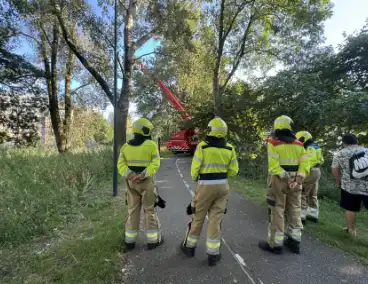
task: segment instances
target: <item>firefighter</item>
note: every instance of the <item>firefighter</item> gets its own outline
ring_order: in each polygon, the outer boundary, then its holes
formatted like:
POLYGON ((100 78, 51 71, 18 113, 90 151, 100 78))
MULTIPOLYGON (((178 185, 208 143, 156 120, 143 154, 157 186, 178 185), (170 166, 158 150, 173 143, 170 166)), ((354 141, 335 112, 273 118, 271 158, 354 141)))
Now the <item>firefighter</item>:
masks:
POLYGON ((147 242, 147 247, 150 251, 163 243, 163 239, 160 233, 160 223, 156 211, 157 200, 162 203, 157 193, 154 176, 160 166, 160 158, 157 144, 151 140, 151 134, 153 127, 152 123, 147 118, 141 118, 133 123, 133 127, 134 138, 123 145, 120 151, 120 156, 118 162, 118 171, 125 179, 127 187, 127 192, 128 216, 125 227, 125 236, 124 241, 126 250, 134 250, 139 231, 141 208, 142 206, 144 210, 145 230, 147 242))
POLYGON ((309 176, 305 179, 303 183, 302 200, 301 217, 303 225, 307 224, 306 223, 306 218, 314 222, 318 222, 319 213, 318 194, 318 186, 321 175, 320 167, 324 160, 320 146, 314 143, 312 135, 307 131, 300 131, 296 134, 296 138, 304 144, 304 148, 307 150, 310 168, 311 168, 309 176))
POLYGON ((284 244, 292 250, 295 254, 300 254, 301 231, 302 227, 301 218, 301 201, 302 183, 304 179, 309 173, 309 166, 305 150, 302 143, 298 141, 292 131, 293 120, 287 116, 280 116, 274 122, 274 130, 273 137, 267 139, 268 157, 268 170, 269 174, 268 183, 267 202, 269 206, 269 214, 268 241, 260 241, 258 246, 262 249, 277 254, 282 254, 284 244))
POLYGON ((187 207, 187 215, 193 215, 188 227, 185 239, 181 244, 181 248, 185 255, 189 257, 193 257, 206 215, 208 214, 208 223, 206 244, 209 266, 214 266, 221 258, 220 250, 221 242, 221 223, 227 207, 229 189, 228 180, 228 176, 235 176, 238 172, 238 164, 234 147, 226 142, 226 138, 228 129, 226 124, 221 118, 217 117, 209 122, 207 132, 206 140, 199 143, 197 147, 192 161, 191 170, 191 175, 193 180, 198 182, 193 200, 187 207))

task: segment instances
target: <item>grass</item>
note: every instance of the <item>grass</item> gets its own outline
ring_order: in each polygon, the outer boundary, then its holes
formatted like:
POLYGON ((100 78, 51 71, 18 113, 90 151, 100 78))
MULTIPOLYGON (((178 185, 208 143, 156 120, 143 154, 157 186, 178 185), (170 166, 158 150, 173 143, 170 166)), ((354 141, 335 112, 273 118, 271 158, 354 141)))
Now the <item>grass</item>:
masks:
POLYGON ((113 283, 121 277, 122 256, 120 252, 120 246, 124 228, 125 203, 122 197, 112 198, 110 180, 112 153, 111 149, 103 148, 95 150, 59 155, 55 152, 36 149, 17 150, 13 149, 1 150, 0 168, 2 167, 0 189, 0 212, 2 216, 0 224, 0 283, 113 283))
MULTIPOLYGON (((357 217, 357 223, 358 237, 351 237, 341 229, 345 227, 344 218, 344 212, 339 206, 338 202, 332 198, 338 196, 338 189, 330 189, 336 191, 328 193, 330 197, 326 197, 327 192, 326 188, 331 186, 331 183, 325 179, 321 181, 320 187, 321 187, 320 193, 322 193, 319 200, 320 204, 320 216, 318 224, 308 222, 305 231, 316 238, 329 244, 341 250, 354 255, 361 259, 363 263, 368 264, 368 212, 364 211, 360 212, 357 217)), ((248 199, 253 201, 263 206, 267 206, 266 201, 266 179, 258 181, 245 179, 247 178, 238 177, 232 180, 231 189, 243 195, 248 199)))
POLYGON ((167 147, 161 146, 160 153, 160 157, 163 158, 171 158, 173 155, 173 153, 166 148, 167 147))

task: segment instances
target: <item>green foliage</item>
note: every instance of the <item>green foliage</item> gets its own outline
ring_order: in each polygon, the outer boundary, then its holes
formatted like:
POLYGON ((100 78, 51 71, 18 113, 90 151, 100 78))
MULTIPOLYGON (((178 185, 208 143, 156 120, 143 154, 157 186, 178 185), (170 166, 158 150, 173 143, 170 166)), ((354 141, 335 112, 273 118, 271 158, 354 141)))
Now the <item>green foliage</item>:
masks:
POLYGON ((57 155, 56 151, 46 151, 36 148, 22 149, 0 149, 2 158, 0 162, 1 172, 0 191, 2 192, 0 200, 0 214, 3 216, 0 223, 0 243, 4 246, 14 245, 24 242, 28 242, 31 238, 39 236, 49 236, 65 227, 68 223, 73 222, 82 217, 80 209, 89 204, 82 205, 89 192, 97 186, 97 181, 106 180, 112 169, 112 154, 110 149, 103 148, 87 151, 57 155))
POLYGON ((107 148, 90 151, 84 151, 59 155, 56 150, 29 149, 25 150, 2 149, 0 165, 2 169, 0 185, 1 194, 0 203, 0 212, 3 217, 0 223, 0 236, 2 260, 0 264, 1 278, 2 283, 112 283, 120 282, 122 259, 120 251, 121 241, 124 229, 125 209, 123 197, 111 198, 110 181, 112 166, 112 150, 107 148))
POLYGON ((86 109, 77 109, 74 111, 74 115, 70 137, 70 148, 81 148, 88 144, 94 143, 101 144, 108 144, 112 141, 113 137, 113 129, 107 120, 105 120, 102 114, 86 109))

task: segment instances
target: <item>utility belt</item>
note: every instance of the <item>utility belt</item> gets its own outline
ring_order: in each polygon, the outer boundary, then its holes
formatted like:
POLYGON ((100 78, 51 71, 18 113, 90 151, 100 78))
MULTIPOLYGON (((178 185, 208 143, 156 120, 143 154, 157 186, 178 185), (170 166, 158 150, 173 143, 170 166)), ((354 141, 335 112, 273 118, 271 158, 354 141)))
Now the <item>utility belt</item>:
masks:
POLYGON ((282 169, 283 168, 286 172, 298 172, 299 166, 300 165, 280 165, 282 169))
POLYGON ((146 169, 146 167, 140 166, 128 166, 129 169, 133 172, 138 174, 142 172, 146 169))
POLYGON ((200 174, 199 176, 199 180, 220 180, 227 179, 228 177, 227 173, 206 173, 204 174, 200 174))
POLYGON ((199 177, 198 184, 203 185, 211 185, 228 184, 227 173, 208 173, 204 174, 200 174, 199 177))

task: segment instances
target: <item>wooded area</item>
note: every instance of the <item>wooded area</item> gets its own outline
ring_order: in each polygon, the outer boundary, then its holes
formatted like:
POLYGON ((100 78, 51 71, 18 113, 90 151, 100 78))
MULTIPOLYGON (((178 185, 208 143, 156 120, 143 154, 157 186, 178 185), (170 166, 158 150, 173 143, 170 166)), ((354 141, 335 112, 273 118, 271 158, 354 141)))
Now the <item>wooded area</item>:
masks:
MULTIPOLYGON (((184 126, 194 125, 204 129, 209 117, 215 114, 223 117, 230 127, 230 140, 238 146, 242 157, 255 157, 258 148, 274 117, 283 114, 291 116, 296 121, 296 129, 308 129, 324 147, 335 147, 337 138, 341 132, 353 130, 359 134, 362 142, 366 141, 367 101, 367 57, 368 33, 367 26, 355 34, 346 36, 343 44, 336 50, 329 46, 324 46, 323 22, 331 16, 333 6, 329 0, 301 1, 226 0, 216 1, 132 1, 120 3, 119 18, 119 65, 118 75, 122 86, 119 90, 118 109, 119 146, 125 141, 129 104, 135 103, 139 114, 150 116, 156 127, 156 136, 167 137, 173 129, 183 126, 178 115, 160 92, 154 74, 164 81, 183 103, 194 119, 184 122, 184 126), (137 56, 137 51, 150 40, 158 43, 150 53, 137 56), (147 67, 149 72, 142 73, 138 65, 142 61, 147 67)), ((113 19, 112 15, 113 3, 100 0, 98 6, 87 1, 19 1, 7 0, 0 3, 1 23, 0 60, 1 68, 1 92, 37 95, 48 100, 48 106, 58 151, 63 152, 68 151, 74 106, 97 106, 103 109, 108 101, 113 102, 113 19), (32 54, 27 53, 22 56, 12 51, 26 43, 31 46, 32 54)))

